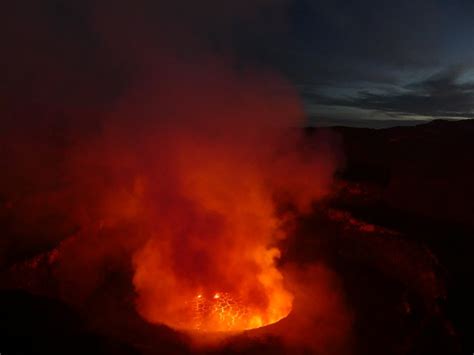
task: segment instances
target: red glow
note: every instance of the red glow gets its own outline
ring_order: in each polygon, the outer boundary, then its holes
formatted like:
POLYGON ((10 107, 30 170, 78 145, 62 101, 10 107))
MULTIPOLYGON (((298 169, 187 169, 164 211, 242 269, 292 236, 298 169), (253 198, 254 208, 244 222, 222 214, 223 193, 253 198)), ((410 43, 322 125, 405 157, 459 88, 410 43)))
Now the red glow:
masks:
POLYGON ((237 332, 276 323, 289 315, 293 307, 294 296, 279 267, 282 253, 278 242, 287 237, 286 226, 293 216, 277 211, 280 202, 290 202, 297 213, 309 210, 311 202, 320 198, 328 192, 336 162, 323 143, 307 152, 298 150, 300 132, 293 128, 304 116, 297 94, 285 81, 272 74, 236 73, 228 63, 209 58, 203 66, 190 65, 163 58, 151 78, 141 78, 101 120, 101 130, 90 135, 78 130, 71 132, 73 144, 66 149, 60 168, 64 181, 55 193, 47 193, 40 183, 38 193, 30 193, 16 210, 33 221, 52 211, 63 214, 77 234, 59 246, 54 264, 61 298, 80 305, 93 295, 109 265, 130 266, 136 309, 146 321, 192 332, 237 332), (164 72, 170 70, 175 74, 171 79, 164 72))

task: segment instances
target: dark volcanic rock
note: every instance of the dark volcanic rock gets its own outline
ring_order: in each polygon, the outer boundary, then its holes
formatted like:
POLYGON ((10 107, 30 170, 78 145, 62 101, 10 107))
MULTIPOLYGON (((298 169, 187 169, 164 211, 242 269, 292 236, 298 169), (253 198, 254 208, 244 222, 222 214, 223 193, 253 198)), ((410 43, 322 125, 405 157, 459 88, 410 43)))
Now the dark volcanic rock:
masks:
MULTIPOLYGON (((449 333, 458 338, 464 352, 470 352, 474 346, 474 330, 470 320, 474 314, 473 300, 474 294, 468 284, 474 277, 474 260, 471 255, 474 244, 474 142, 474 120, 454 122, 437 121, 414 127, 399 127, 382 130, 343 128, 336 129, 342 136, 346 161, 345 166, 338 175, 338 191, 330 204, 349 213, 357 219, 389 229, 397 231, 404 244, 410 243, 428 251, 436 261, 439 276, 446 282, 446 297, 438 298, 438 311, 444 313, 448 323, 442 333, 449 333)), ((429 338, 416 353, 454 353, 454 348, 447 352, 437 347, 428 352, 429 338)), ((419 257, 415 257, 406 266, 408 276, 410 267, 416 275, 419 257)), ((406 252, 392 244, 391 255, 401 252, 406 256, 406 252)), ((428 323, 424 332, 434 323, 428 323)))
POLYGON ((94 334, 88 331, 78 314, 72 309, 59 301, 32 295, 24 291, 16 290, 2 290, 0 294, 0 345, 2 354, 58 354, 135 354, 139 353, 130 346, 118 341, 94 334))

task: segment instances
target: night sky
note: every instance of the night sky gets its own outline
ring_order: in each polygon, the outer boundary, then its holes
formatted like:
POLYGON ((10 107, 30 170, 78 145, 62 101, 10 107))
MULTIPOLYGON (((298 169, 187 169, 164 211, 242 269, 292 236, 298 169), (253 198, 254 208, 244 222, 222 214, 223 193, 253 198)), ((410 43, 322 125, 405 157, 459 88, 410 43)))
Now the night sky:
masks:
POLYGON ((389 1, 367 0, 359 1, 325 0, 193 1, 104 1, 23 0, 3 4, 0 19, 4 29, 0 37, 3 49, 0 64, 2 80, 0 90, 4 101, 53 102, 66 105, 93 106, 104 102, 120 92, 127 84, 133 63, 130 53, 166 46, 179 48, 181 55, 191 58, 205 52, 224 53, 233 58, 236 66, 281 72, 297 89, 303 99, 311 125, 342 125, 380 127, 415 123, 421 120, 471 118, 474 105, 474 2, 469 0, 407 0, 389 1), (111 23, 123 38, 123 56, 119 54, 122 43, 106 43, 103 30, 111 23))
POLYGON ((293 39, 287 53, 291 53, 288 62, 294 64, 289 70, 304 95, 309 113, 316 119, 333 123, 341 120, 343 125, 348 120, 360 121, 354 124, 371 124, 369 120, 414 120, 440 118, 471 118, 473 109, 474 17, 474 1, 405 0, 397 1, 337 1, 301 1, 294 5, 293 16, 293 39))

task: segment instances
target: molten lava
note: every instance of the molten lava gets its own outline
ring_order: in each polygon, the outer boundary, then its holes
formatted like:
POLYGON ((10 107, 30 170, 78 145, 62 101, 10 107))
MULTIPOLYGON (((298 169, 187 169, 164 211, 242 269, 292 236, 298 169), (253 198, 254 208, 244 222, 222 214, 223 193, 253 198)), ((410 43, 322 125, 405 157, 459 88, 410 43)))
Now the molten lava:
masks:
POLYGON ((232 297, 232 294, 218 292, 214 294, 198 294, 193 300, 186 304, 188 308, 183 315, 187 319, 183 319, 183 324, 176 324, 177 328, 189 331, 214 332, 233 332, 257 328, 274 323, 287 316, 289 314, 263 314, 257 309, 250 308, 238 298, 232 297))

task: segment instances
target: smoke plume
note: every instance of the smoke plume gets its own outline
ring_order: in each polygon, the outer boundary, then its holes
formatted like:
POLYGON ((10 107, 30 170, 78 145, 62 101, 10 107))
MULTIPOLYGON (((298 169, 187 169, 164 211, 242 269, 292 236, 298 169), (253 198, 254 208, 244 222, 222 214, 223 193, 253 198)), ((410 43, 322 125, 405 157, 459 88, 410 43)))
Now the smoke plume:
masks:
MULTIPOLYGON (((288 236, 293 214, 310 212, 312 203, 329 194, 332 177, 338 163, 337 154, 328 141, 320 140, 308 148, 298 128, 305 122, 302 105, 292 84, 269 68, 245 64, 226 40, 233 36, 227 25, 232 21, 249 21, 254 25, 264 9, 273 8, 272 18, 279 19, 284 2, 271 5, 269 1, 231 3, 227 6, 211 1, 190 4, 180 1, 170 4, 145 2, 132 6, 119 2, 103 2, 93 7, 88 3, 66 6, 62 10, 77 14, 80 8, 85 22, 77 23, 60 39, 44 11, 37 15, 23 13, 31 27, 11 51, 43 39, 46 45, 33 47, 30 59, 20 63, 8 62, 14 73, 25 73, 22 79, 10 76, 9 101, 3 116, 2 150, 3 174, 0 180, 3 219, 8 221, 8 231, 2 243, 7 251, 1 256, 3 265, 18 261, 18 255, 28 258, 46 251, 59 298, 80 307, 97 297, 111 272, 119 272, 129 285, 137 313, 151 324, 164 324, 175 329, 214 331, 251 329, 279 321, 290 313, 299 296, 292 280, 285 279, 280 267, 282 257, 279 242, 288 236), (81 37, 72 45, 69 41, 75 32, 81 37), (84 46, 86 54, 77 49, 80 41, 84 46), (218 38, 218 49, 213 44, 212 38, 218 38), (200 302, 197 316, 193 307, 200 302), (89 57, 91 63, 80 63, 89 57)), ((281 31, 283 23, 272 30, 281 31)), ((306 295, 303 302, 312 303, 306 295)), ((319 315, 326 312, 317 307, 319 315)))

